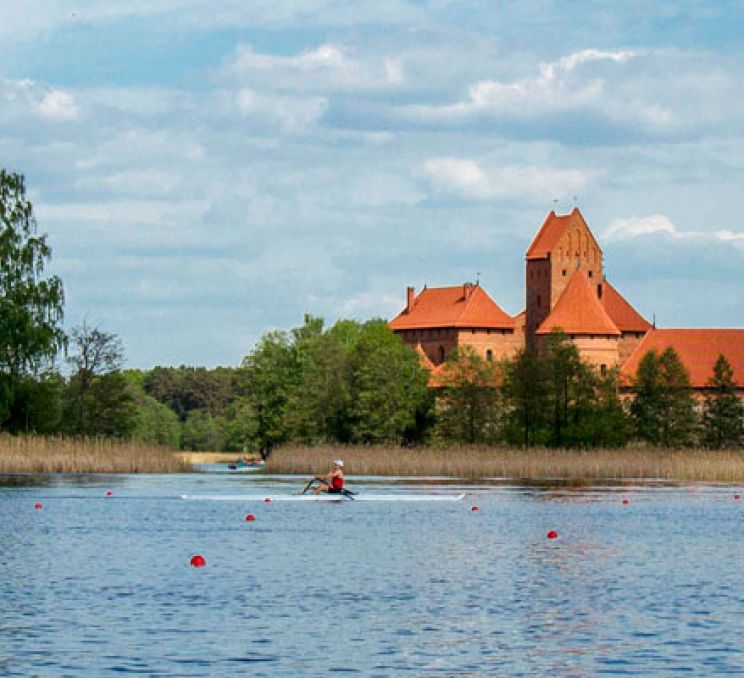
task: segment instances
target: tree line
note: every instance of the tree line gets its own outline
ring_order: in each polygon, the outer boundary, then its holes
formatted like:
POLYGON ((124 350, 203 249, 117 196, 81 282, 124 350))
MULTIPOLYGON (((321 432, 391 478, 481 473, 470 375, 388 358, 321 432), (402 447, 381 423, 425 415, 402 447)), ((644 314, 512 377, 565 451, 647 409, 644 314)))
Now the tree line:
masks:
POLYGON ((320 444, 325 443, 414 445, 459 443, 567 447, 616 447, 637 440, 660 446, 737 447, 744 443, 744 411, 730 365, 722 355, 716 364, 702 403, 694 398, 686 369, 672 348, 643 357, 634 383, 621 386, 617 370, 599 371, 582 361, 575 345, 559 332, 549 337, 539 352, 524 349, 512 359, 491 363, 465 346, 451 354, 439 376, 437 389, 428 387, 430 373, 421 366, 418 355, 390 330, 385 320, 340 320, 328 328, 322 319, 308 315, 300 327, 266 333, 237 367, 157 367, 151 370, 124 369, 124 349, 118 337, 84 321, 66 334, 62 328, 64 293, 61 279, 43 274, 52 254, 44 235, 39 235, 22 176, 0 170, 0 432, 119 437, 166 445, 178 449, 270 453, 275 446, 289 443, 320 444))

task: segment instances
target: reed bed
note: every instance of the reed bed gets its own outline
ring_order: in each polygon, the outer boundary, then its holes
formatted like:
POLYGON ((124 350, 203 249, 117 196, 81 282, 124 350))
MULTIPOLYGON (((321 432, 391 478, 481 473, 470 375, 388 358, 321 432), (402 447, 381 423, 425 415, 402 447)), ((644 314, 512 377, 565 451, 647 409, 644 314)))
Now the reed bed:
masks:
POLYGON ((104 473, 174 473, 191 471, 191 465, 167 448, 140 444, 135 442, 119 442, 103 439, 83 439, 56 437, 0 435, 0 474, 27 473, 77 473, 81 474, 104 473))
POLYGON ((710 451, 706 450, 638 448, 583 450, 519 449, 487 447, 420 448, 410 449, 379 446, 361 447, 341 447, 337 446, 303 447, 298 446, 276 449, 267 462, 266 472, 273 473, 313 475, 327 470, 331 461, 338 457, 343 458, 345 474, 354 475, 393 476, 439 476, 469 479, 490 478, 583 480, 588 479, 656 479, 713 481, 744 481, 744 451, 710 451))

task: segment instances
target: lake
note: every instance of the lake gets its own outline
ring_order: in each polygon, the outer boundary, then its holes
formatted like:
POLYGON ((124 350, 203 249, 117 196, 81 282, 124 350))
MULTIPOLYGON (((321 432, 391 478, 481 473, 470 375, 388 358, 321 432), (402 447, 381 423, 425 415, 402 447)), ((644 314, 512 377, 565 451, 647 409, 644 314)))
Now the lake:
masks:
POLYGON ((358 492, 470 493, 461 502, 248 502, 183 502, 181 494, 271 494, 297 492, 305 478, 204 473, 167 476, 59 476, 0 478, 0 674, 30 676, 98 676, 124 672, 156 676, 311 676, 353 672, 364 676, 423 675, 595 676, 599 675, 744 674, 744 503, 735 499, 742 486, 652 483, 594 485, 574 488, 542 483, 524 485, 493 481, 474 485, 442 480, 355 479, 358 492), (189 563, 194 554, 203 554, 207 566, 193 569, 189 563), (557 530, 558 539, 546 539, 548 530, 557 530))

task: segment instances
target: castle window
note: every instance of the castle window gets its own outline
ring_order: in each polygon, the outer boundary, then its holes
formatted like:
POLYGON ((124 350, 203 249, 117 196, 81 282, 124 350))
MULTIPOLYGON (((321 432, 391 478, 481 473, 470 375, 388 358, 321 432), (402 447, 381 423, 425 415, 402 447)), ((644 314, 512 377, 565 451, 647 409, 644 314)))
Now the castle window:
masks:
POLYGON ((541 296, 539 295, 537 295, 537 307, 540 307, 541 305, 541 296))
POLYGON ((605 375, 607 371, 607 365, 605 364, 601 364, 600 367, 600 371, 602 375, 605 375))
POLYGON ((486 360, 490 362, 491 361, 493 360, 493 353, 491 349, 487 349, 486 352, 486 360))
POLYGON ((597 294, 599 299, 602 299, 603 291, 602 285, 601 283, 597 285, 597 294))
POLYGON ((564 278, 567 274, 567 271, 568 270, 564 269, 562 271, 562 275, 564 278))
POLYGON ((444 347, 440 345, 439 348, 439 362, 442 363, 445 361, 445 351, 444 347))
POLYGON ((471 334, 476 334, 476 329, 474 328, 471 329, 471 334))
POLYGON ((593 276, 593 271, 589 270, 591 271, 588 271, 588 277, 592 278, 593 276))

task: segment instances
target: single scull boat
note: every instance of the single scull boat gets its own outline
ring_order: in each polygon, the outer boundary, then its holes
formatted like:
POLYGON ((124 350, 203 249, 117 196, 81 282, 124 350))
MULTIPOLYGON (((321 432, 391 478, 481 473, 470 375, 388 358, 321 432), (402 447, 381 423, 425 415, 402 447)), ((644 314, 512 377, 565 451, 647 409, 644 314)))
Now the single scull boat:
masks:
POLYGON ((456 501, 464 499, 465 493, 457 495, 422 494, 356 494, 352 497, 347 497, 341 494, 333 494, 323 493, 315 495, 290 495, 284 494, 274 495, 181 495, 181 499, 200 501, 227 501, 244 502, 265 501, 269 499, 273 501, 409 501, 456 501))

